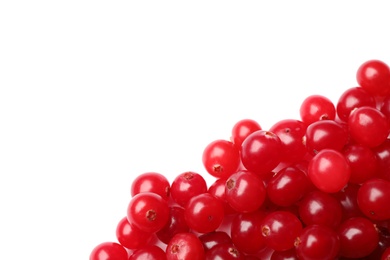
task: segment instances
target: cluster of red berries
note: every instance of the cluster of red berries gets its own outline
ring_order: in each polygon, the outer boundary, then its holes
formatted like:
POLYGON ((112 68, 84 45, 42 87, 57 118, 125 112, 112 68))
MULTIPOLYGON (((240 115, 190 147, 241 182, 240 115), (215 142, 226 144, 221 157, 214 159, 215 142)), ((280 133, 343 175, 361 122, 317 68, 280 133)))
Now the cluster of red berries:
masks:
POLYGON ((186 172, 179 175, 170 183, 162 174, 150 172, 139 175, 131 185, 131 199, 127 208, 127 214, 116 226, 117 242, 107 242, 97 245, 90 254, 90 260, 165 260, 269 259, 273 260, 286 259, 322 260, 329 259, 390 259, 390 68, 383 61, 369 60, 361 65, 357 71, 358 86, 344 90, 336 104, 323 95, 308 96, 302 103, 299 111, 301 120, 287 119, 276 122, 269 130, 263 130, 257 122, 251 119, 243 119, 233 126, 230 140, 215 140, 205 147, 202 157, 203 164, 207 172, 215 177, 215 181, 208 187, 204 178, 196 172, 186 172))

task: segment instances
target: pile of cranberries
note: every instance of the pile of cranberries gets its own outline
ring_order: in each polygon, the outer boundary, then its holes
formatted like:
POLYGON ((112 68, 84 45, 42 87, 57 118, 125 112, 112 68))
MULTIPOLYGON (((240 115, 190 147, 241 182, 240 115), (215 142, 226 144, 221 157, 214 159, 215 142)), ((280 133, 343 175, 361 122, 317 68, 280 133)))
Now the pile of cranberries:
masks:
POLYGON ((100 243, 91 251, 90 260, 192 260, 269 259, 273 260, 290 259, 318 260, 335 259, 390 259, 390 67, 381 60, 369 60, 360 65, 356 74, 358 85, 345 90, 335 103, 321 95, 312 95, 303 100, 299 109, 300 119, 285 119, 277 122, 269 129, 263 130, 257 121, 250 119, 239 120, 232 128, 230 140, 219 139, 207 144, 202 155, 202 161, 206 171, 216 179, 209 187, 199 173, 189 171, 180 174, 170 183, 164 175, 154 172, 144 173, 135 178, 131 186, 131 199, 127 207, 127 214, 116 226, 117 241, 100 243))

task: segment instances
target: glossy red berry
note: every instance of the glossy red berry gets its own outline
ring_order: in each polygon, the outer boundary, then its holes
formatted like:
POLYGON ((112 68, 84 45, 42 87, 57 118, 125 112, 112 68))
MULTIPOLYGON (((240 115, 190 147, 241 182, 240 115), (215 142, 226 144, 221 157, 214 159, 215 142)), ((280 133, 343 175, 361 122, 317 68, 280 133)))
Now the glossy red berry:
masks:
POLYGON ((390 132, 389 122, 385 115, 381 112, 375 108, 365 106, 355 109, 350 115, 348 121, 348 127, 351 138, 354 142, 370 147, 375 147, 379 145, 384 142, 387 138, 390 132))
POLYGON ((146 245, 151 239, 153 235, 153 233, 143 231, 138 228, 132 224, 128 221, 127 217, 123 217, 119 222, 116 229, 116 236, 119 243, 126 248, 131 249, 138 249, 146 245))
POLYGON ((185 208, 185 219, 190 229, 196 232, 201 233, 206 233, 214 231, 221 225, 224 217, 224 209, 222 204, 219 199, 215 197, 208 193, 204 193, 195 196, 189 200, 185 208))
POLYGON ((154 193, 148 192, 144 192, 136 195, 131 199, 128 205, 127 212, 127 218, 129 222, 141 230, 147 232, 154 233, 158 231, 165 226, 169 218, 169 209, 168 202, 160 196, 154 193))
POLYGON ((364 214, 370 219, 375 220, 390 220, 390 181, 385 180, 376 178, 374 179, 370 179, 363 183, 359 189, 357 196, 357 200, 359 207, 364 214))
POLYGON ((355 144, 349 144, 344 148, 342 152, 350 166, 351 169, 351 173, 350 177, 349 182, 357 184, 360 184, 367 180, 372 178, 376 175, 378 167, 377 164, 377 158, 374 152, 368 147, 363 145, 355 144))
POLYGON ((185 211, 183 208, 176 206, 170 206, 169 209, 169 218, 166 224, 157 232, 156 233, 158 239, 165 244, 169 244, 168 243, 173 236, 178 233, 189 232, 189 228, 187 223, 185 219, 185 211))
POLYGON ((329 193, 334 193, 340 191, 348 182, 350 178, 351 172, 350 166, 346 159, 342 153, 338 151, 330 149, 323 149, 311 159, 308 168, 308 176, 312 183, 320 190, 329 193))
POLYGON ((90 255, 89 260, 128 260, 128 254, 125 248, 121 245, 115 242, 104 242, 94 247, 90 255))
POLYGON ((376 96, 384 96, 390 93, 390 69, 387 64, 382 61, 373 59, 375 60, 369 60, 360 65, 357 71, 356 76, 358 84, 364 89, 370 93, 376 96))
POLYGON ((262 221, 261 229, 262 233, 266 240, 266 243, 268 247, 274 250, 281 251, 290 249, 294 247, 294 243, 296 238, 298 237, 302 230, 302 224, 298 217, 290 212, 286 211, 273 211, 268 214, 262 221))
POLYGON ((242 170, 230 176, 230 177, 226 182, 226 199, 229 204, 232 208, 238 212, 251 212, 259 209, 265 200, 266 196, 266 189, 263 180, 256 174, 249 171, 242 170))
POLYGON ((159 195, 163 198, 167 200, 168 200, 170 193, 170 184, 166 177, 163 175, 159 173, 153 172, 149 172, 141 174, 140 175, 136 177, 132 183, 131 188, 131 196, 134 196, 139 193, 144 192, 151 192, 155 193, 159 195))
POLYGON ((237 170, 241 162, 240 156, 240 152, 239 148, 231 142, 226 140, 219 139, 212 142, 207 145, 203 152, 202 159, 203 164, 207 172, 211 175, 217 178, 222 178, 226 179, 237 170))
POLYGON ((360 87, 353 87, 344 91, 339 98, 336 107, 337 114, 339 119, 344 122, 347 122, 350 114, 354 109, 364 106, 376 107, 376 102, 374 96, 372 95, 364 89, 360 87))
POLYGON ((230 231, 232 241, 239 251, 248 254, 254 254, 265 248, 266 244, 265 238, 262 234, 261 226, 263 218, 267 215, 265 211, 258 210, 258 211, 247 213, 241 213, 236 215, 231 222, 231 226, 230 231))
POLYGON ((215 246, 206 252, 205 256, 205 260, 217 260, 221 259, 226 260, 246 260, 245 255, 238 250, 233 244, 229 244, 225 243, 226 244, 219 244, 215 246))
POLYGON ((203 234, 200 235, 199 238, 203 245, 205 251, 209 250, 215 246, 221 244, 226 244, 224 243, 230 244, 232 243, 232 239, 231 239, 230 235, 223 231, 215 231, 211 232, 203 234))
POLYGON ((318 225, 309 225, 304 228, 301 233, 297 238, 295 244, 296 249, 296 253, 299 259, 312 260, 334 260, 338 256, 340 248, 340 241, 338 235, 336 231, 326 226, 318 225))
POLYGON ((268 131, 275 133, 280 139, 282 143, 282 149, 280 150, 281 156, 281 161, 285 163, 294 163, 302 160, 307 152, 307 150, 303 140, 306 133, 307 126, 300 120, 289 119, 285 119, 279 121, 272 126, 268 131))
POLYGON ((330 99, 322 95, 312 95, 305 98, 300 107, 299 111, 301 119, 307 126, 314 122, 321 120, 334 120, 336 113, 336 109, 334 105, 330 99))
POLYGON ((184 259, 189 260, 205 260, 205 253, 203 245, 198 237, 193 233, 186 232, 188 233, 178 233, 171 239, 166 248, 166 254, 167 260, 180 260, 184 259))
POLYGON ((174 201, 181 206, 185 207, 189 200, 193 197, 200 194, 207 192, 207 184, 203 176, 195 172, 190 171, 179 174, 174 180, 171 185, 171 196, 174 201))
POLYGON ((332 120, 321 120, 313 123, 308 126, 306 131, 305 138, 306 146, 309 153, 315 154, 324 149, 331 149, 341 151, 347 143, 349 139, 348 133, 346 129, 340 124, 332 120))
POLYGON ((304 172, 295 167, 291 166, 282 169, 273 176, 268 183, 266 188, 268 197, 270 201, 279 206, 290 206, 294 204, 300 200, 311 188, 310 181, 304 172))
POLYGON ((132 254, 129 258, 128 260, 164 260, 166 259, 166 255, 165 251, 161 248, 155 245, 148 245, 135 251, 132 254))
POLYGON ((373 223, 369 220, 365 218, 359 217, 353 217, 355 218, 350 218, 342 222, 338 230, 338 234, 340 241, 340 255, 345 257, 354 258, 362 258, 368 255, 373 252, 378 245, 379 240, 379 236, 377 231, 373 223))
POLYGON ((235 144, 234 145, 240 149, 243 142, 246 138, 247 136, 256 131, 262 129, 259 123, 256 121, 252 119, 242 119, 235 123, 235 124, 232 129, 231 137, 231 141, 235 144))
POLYGON ((298 209, 300 218, 305 225, 314 225, 314 224, 327 226, 331 228, 336 228, 340 224, 342 220, 343 212, 342 207, 339 201, 334 197, 327 193, 320 191, 316 190, 307 194, 299 203, 299 207, 298 209))
POLYGON ((281 161, 282 157, 280 152, 282 148, 282 144, 280 138, 275 134, 269 131, 259 130, 254 132, 247 137, 242 144, 241 157, 242 163, 246 169, 255 173, 260 174, 265 174, 273 170, 281 161))
POLYGON ((236 213, 236 212, 229 204, 226 198, 226 191, 225 193, 226 187, 226 180, 224 179, 217 179, 209 186, 208 190, 208 194, 209 193, 220 200, 224 208, 224 211, 225 215, 230 215, 236 213))

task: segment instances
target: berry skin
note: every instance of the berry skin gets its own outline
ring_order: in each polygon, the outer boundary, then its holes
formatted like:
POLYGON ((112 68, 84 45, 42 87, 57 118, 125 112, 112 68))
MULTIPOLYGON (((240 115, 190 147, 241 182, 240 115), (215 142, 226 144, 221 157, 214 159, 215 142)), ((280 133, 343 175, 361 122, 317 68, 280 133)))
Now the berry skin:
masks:
POLYGON ((205 256, 205 260, 216 260, 220 259, 227 260, 245 260, 246 258, 233 244, 229 244, 225 243, 226 244, 219 244, 215 246, 211 249, 207 251, 205 256))
POLYGON ((206 233, 199 236, 199 238, 201 241, 204 247, 205 251, 207 251, 219 244, 224 244, 226 243, 231 244, 232 242, 231 238, 226 232, 222 231, 215 231, 207 233, 206 233))
POLYGON ((371 221, 366 218, 358 217, 354 217, 346 220, 341 224, 338 230, 338 234, 340 241, 340 252, 341 256, 352 258, 362 258, 368 255, 373 252, 378 245, 379 239, 379 235, 374 225, 371 221))
POLYGON ((374 178, 367 181, 363 183, 359 189, 357 196, 357 200, 359 207, 364 214, 370 219, 375 220, 386 220, 390 219, 390 181, 374 178))
POLYGON ((301 119, 307 126, 314 122, 321 120, 334 120, 336 113, 336 109, 334 105, 330 99, 324 96, 320 95, 311 95, 304 99, 300 107, 299 111, 301 119))
POLYGON ((125 248, 121 245, 115 242, 104 242, 94 247, 96 248, 94 248, 91 253, 89 260, 128 260, 128 254, 125 248))
POLYGON ((388 65, 382 61, 378 60, 369 60, 360 65, 357 71, 356 76, 357 81, 360 86, 368 92, 376 96, 384 96, 390 93, 390 69, 388 65))
POLYGON ((204 178, 199 174, 195 172, 190 171, 179 174, 174 180, 171 185, 171 196, 174 201, 182 207, 185 207, 189 200, 194 196, 207 192, 207 184, 204 178))
POLYGON ((268 214, 262 221, 261 228, 262 233, 266 240, 266 243, 268 247, 274 250, 281 251, 290 249, 294 247, 294 243, 296 238, 301 233, 302 229, 302 224, 298 217, 292 213, 287 211, 274 211, 268 214))
POLYGON ((184 259, 189 260, 205 260, 205 253, 202 242, 200 240, 196 235, 192 233, 187 232, 185 233, 179 233, 174 236, 169 242, 166 248, 166 252, 167 260, 180 260, 184 259))
POLYGON ((280 152, 282 149, 282 144, 280 138, 275 134, 269 131, 262 130, 258 130, 249 135, 242 144, 241 155, 241 159, 242 163, 246 169, 255 173, 260 174, 265 174, 273 170, 281 161, 282 157, 280 152))
POLYGON ((163 175, 159 173, 153 172, 147 172, 136 177, 132 183, 131 188, 131 196, 134 196, 139 193, 144 192, 151 192, 155 193, 159 195, 163 198, 167 200, 168 200, 170 193, 170 184, 166 177, 163 175))
POLYGON ((234 144, 234 145, 240 149, 243 142, 246 138, 247 136, 256 131, 262 129, 258 122, 254 120, 250 119, 243 119, 239 121, 233 126, 231 136, 231 140, 234 144))
POLYGON ((191 229, 199 233, 206 233, 214 231, 220 226, 223 220, 224 216, 224 210, 223 205, 218 198, 215 197, 208 193, 205 193, 192 197, 186 206, 185 211, 185 219, 190 229, 191 229))
POLYGON ((184 215, 186 211, 182 208, 177 206, 170 206, 170 215, 169 219, 163 228, 159 230, 156 234, 159 240, 165 244, 169 244, 168 243, 173 236, 178 233, 186 232, 190 231, 184 215))
POLYGON ((127 218, 130 223, 135 225, 136 227, 145 232, 154 233, 160 230, 167 222, 169 218, 169 207, 167 201, 160 196, 154 193, 148 192, 144 192, 136 195, 130 200, 127 211, 127 218))
POLYGON ((349 138, 348 133, 344 127, 340 124, 332 120, 322 120, 313 123, 308 126, 306 132, 305 136, 306 140, 306 146, 309 153, 315 154, 324 149, 331 149, 341 151, 347 143, 349 138))
POLYGON ((299 203, 299 207, 298 209, 300 218, 305 225, 320 225, 327 226, 334 229, 338 227, 342 220, 343 209, 340 203, 336 198, 329 194, 318 190, 314 190, 306 195, 299 203))
POLYGON ((383 143, 387 138, 390 132, 389 122, 385 115, 381 112, 375 108, 365 106, 355 109, 350 115, 348 120, 348 124, 349 132, 351 137, 356 143, 364 145, 370 147, 370 148, 375 147, 383 143))
POLYGON ((249 254, 254 254, 265 248, 266 244, 265 238, 262 236, 261 229, 262 220, 266 215, 265 211, 258 210, 258 211, 247 213, 241 213, 236 215, 231 222, 231 227, 230 232, 232 240, 237 249, 241 252, 249 254))
POLYGON ((229 204, 232 208, 238 212, 251 212, 259 209, 265 200, 266 196, 266 191, 264 183, 262 179, 256 174, 249 171, 242 170, 236 173, 231 176, 226 182, 226 199, 229 204))
POLYGON ((146 246, 133 252, 133 253, 129 258, 128 260, 146 260, 144 259, 151 260, 164 260, 166 259, 166 255, 164 250, 159 247, 155 245, 149 245, 147 246, 146 246))
POLYGON ((119 222, 116 229, 116 236, 119 243, 126 248, 131 249, 138 249, 146 245, 151 240, 153 233, 143 231, 138 228, 132 224, 128 221, 127 217, 123 217, 119 222))
POLYGON ((290 206, 294 204, 299 200, 309 191, 310 187, 310 182, 308 178, 304 172, 295 167, 291 166, 282 169, 273 176, 268 183, 266 188, 268 197, 270 201, 279 206, 290 206))
POLYGON ((310 162, 308 168, 308 175, 313 184, 320 190, 329 193, 334 193, 340 191, 348 183, 351 174, 351 170, 349 165, 346 159, 342 153, 338 151, 330 149, 323 149, 316 155, 313 158, 310 162))
POLYGON ((281 154, 281 161, 287 163, 293 163, 301 161, 305 155, 307 151, 306 147, 303 141, 306 131, 307 126, 303 122, 299 120, 289 119, 285 119, 279 121, 272 126, 269 131, 274 133, 280 138, 283 147, 280 152, 281 154))
POLYGON ((222 140, 215 140, 206 146, 203 152, 202 159, 203 164, 207 172, 211 175, 217 178, 222 178, 226 179, 237 170, 241 162, 240 155, 240 151, 238 147, 230 141, 222 140))
POLYGON ((337 114, 339 119, 344 122, 347 122, 350 114, 354 109, 364 106, 376 107, 376 102, 374 96, 369 93, 364 89, 360 87, 353 87, 345 90, 339 98, 336 108, 337 114))
POLYGON ((316 225, 312 225, 305 227, 297 239, 295 244, 297 256, 301 259, 310 260, 334 260, 338 254, 340 249, 340 243, 339 238, 337 232, 330 228, 326 226, 316 225))

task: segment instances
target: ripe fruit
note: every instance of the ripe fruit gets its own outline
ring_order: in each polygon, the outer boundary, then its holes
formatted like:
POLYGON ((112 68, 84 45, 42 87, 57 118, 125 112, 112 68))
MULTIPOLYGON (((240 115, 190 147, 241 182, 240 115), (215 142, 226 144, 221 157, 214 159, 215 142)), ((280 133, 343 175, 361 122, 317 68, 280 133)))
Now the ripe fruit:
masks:
POLYGON ((275 134, 269 131, 259 130, 252 133, 246 138, 242 144, 241 155, 241 159, 243 164, 246 169, 255 173, 261 174, 265 174, 273 170, 281 161, 282 157, 280 151, 282 148, 282 144, 280 138, 275 134))
POLYGON ((338 151, 330 149, 324 149, 317 153, 310 162, 308 169, 308 175, 313 184, 320 190, 329 193, 334 193, 340 191, 348 183, 351 173, 350 166, 342 153, 338 151))
POLYGON ((127 213, 116 226, 116 241, 101 243, 91 250, 90 260, 111 260, 166 259, 170 260, 263 259, 271 260, 290 259, 322 260, 327 259, 390 259, 390 135, 390 69, 383 61, 369 60, 359 67, 356 76, 359 86, 342 91, 336 104, 325 96, 316 94, 306 97, 299 108, 299 119, 283 119, 278 121, 268 130, 263 130, 257 120, 245 119, 237 121, 232 127, 229 141, 222 138, 212 141, 204 149, 201 157, 204 171, 215 179, 208 185, 204 176, 193 171, 188 171, 178 174, 170 184, 166 176, 155 172, 146 172, 136 177, 131 185, 131 199, 127 206, 127 213))
POLYGON ((136 195, 130 200, 127 211, 127 217, 128 221, 141 230, 145 232, 153 233, 159 231, 167 222, 169 218, 169 207, 167 201, 160 196, 154 193, 148 192, 144 192, 136 195))

